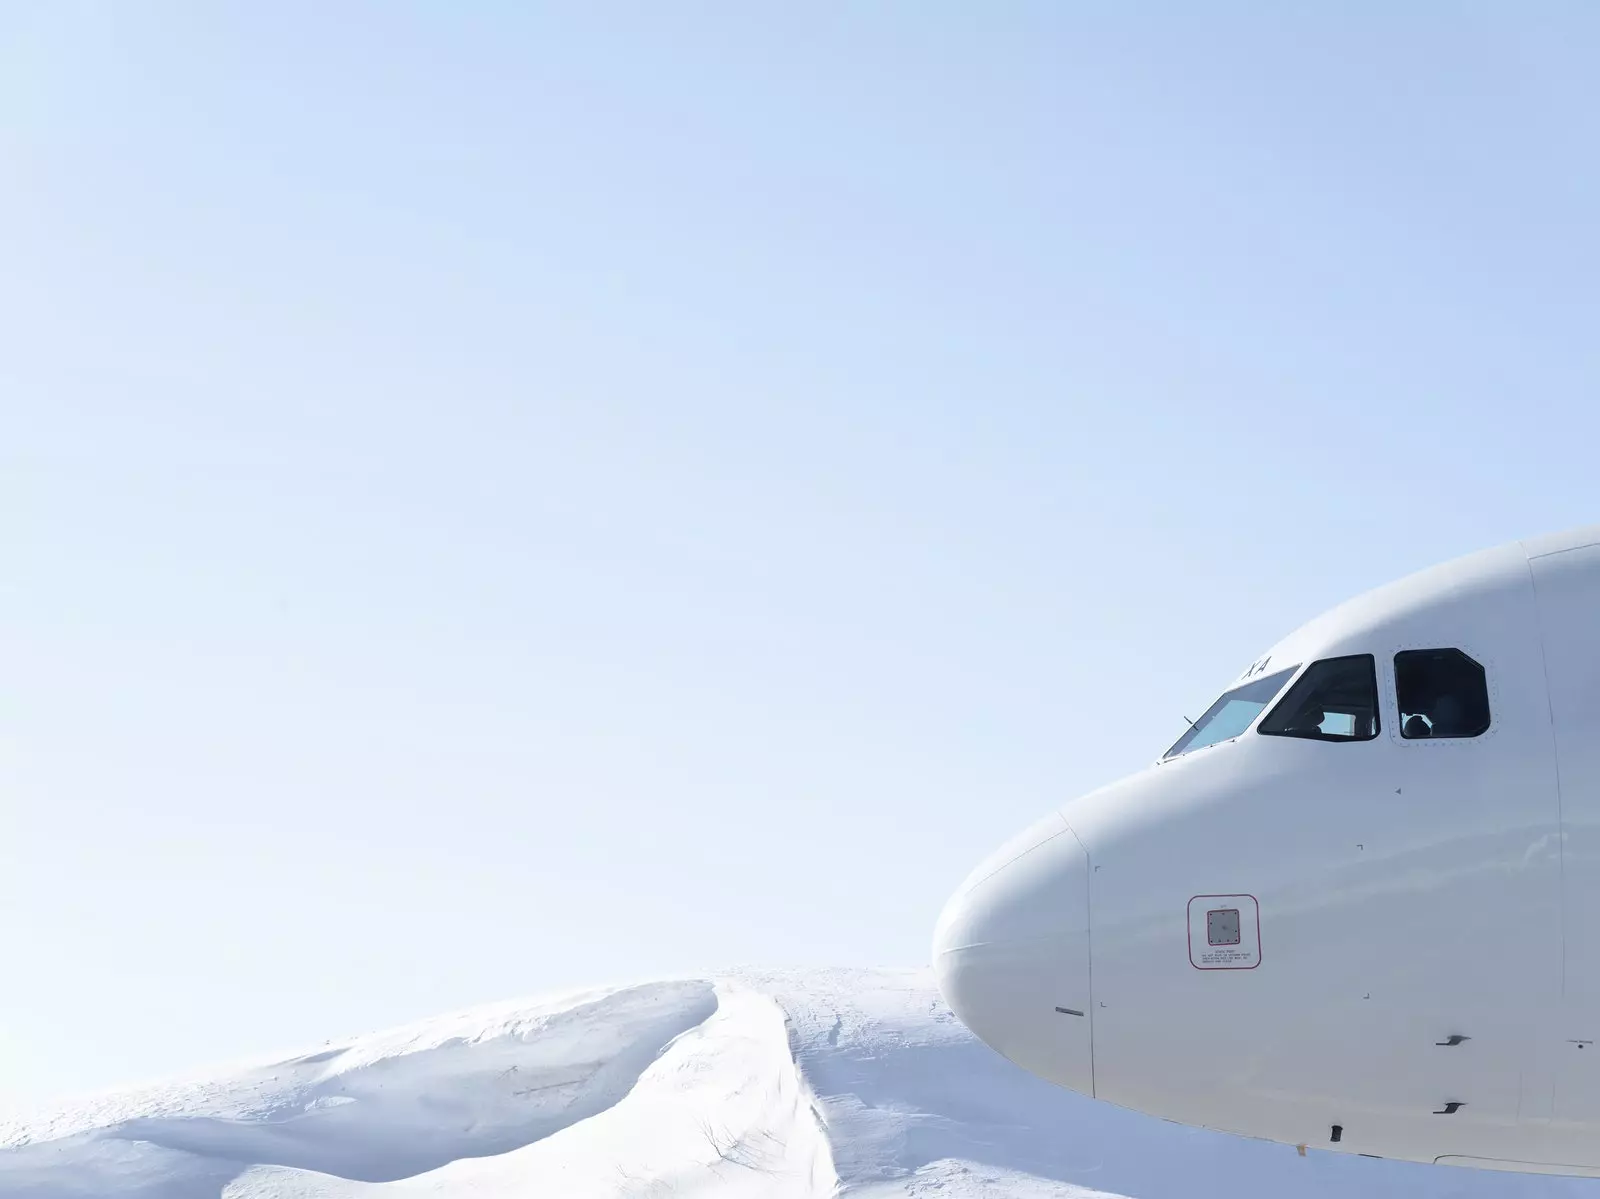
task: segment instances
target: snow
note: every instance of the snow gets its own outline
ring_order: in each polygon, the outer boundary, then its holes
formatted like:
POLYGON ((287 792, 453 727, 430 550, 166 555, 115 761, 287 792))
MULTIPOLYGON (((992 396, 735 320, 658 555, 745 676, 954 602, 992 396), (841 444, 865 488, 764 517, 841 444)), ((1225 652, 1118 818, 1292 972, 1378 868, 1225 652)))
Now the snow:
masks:
POLYGON ((610 1199, 647 1196, 810 1199, 822 1196, 1055 1199, 1111 1194, 1156 1199, 1280 1199, 1285 1196, 1464 1197, 1600 1196, 1600 1183, 1392 1163, 1290 1148, 1167 1124, 1065 1092, 1028 1076, 973 1039, 945 1007, 926 971, 734 972, 713 978, 670 980, 477 1009, 185 1082, 102 1096, 0 1126, 0 1196, 40 1199, 479 1199, 492 1196, 610 1199))

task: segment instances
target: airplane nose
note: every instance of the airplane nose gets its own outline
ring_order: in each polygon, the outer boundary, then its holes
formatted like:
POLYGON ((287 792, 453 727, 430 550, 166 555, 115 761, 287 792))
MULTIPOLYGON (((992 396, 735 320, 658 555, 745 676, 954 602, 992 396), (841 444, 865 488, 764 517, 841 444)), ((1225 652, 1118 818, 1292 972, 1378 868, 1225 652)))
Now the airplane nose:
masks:
POLYGON ((1002 847, 974 871, 947 903, 934 934, 934 967, 942 994, 961 1022, 989 1046, 1032 1073, 1084 1094, 1094 1094, 1090 989, 1088 855, 1063 817, 1054 813, 1002 847))

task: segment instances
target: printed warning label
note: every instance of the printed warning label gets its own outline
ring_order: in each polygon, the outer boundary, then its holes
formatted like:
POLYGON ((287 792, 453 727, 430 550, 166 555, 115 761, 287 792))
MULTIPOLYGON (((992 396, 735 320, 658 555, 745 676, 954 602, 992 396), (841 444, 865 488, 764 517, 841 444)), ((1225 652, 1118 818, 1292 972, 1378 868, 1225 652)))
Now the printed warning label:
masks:
POLYGON ((1204 895, 1191 898, 1188 907, 1189 960, 1196 969, 1251 970, 1260 964, 1261 957, 1259 914, 1257 899, 1247 894, 1233 895, 1204 895))

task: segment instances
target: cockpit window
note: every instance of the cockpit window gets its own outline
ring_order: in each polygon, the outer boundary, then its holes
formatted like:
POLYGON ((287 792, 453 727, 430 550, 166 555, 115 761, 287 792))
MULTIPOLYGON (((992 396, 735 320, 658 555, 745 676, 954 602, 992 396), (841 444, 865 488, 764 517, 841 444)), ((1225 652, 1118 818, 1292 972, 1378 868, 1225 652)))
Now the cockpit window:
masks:
POLYGON ((1274 698, 1298 667, 1291 667, 1253 680, 1222 694, 1163 756, 1163 760, 1236 737, 1245 732, 1258 715, 1274 698))
POLYGON ((1260 734, 1340 742, 1371 740, 1380 732, 1375 664, 1373 655, 1354 655, 1315 661, 1258 727, 1260 734))
POLYGON ((1464 738, 1477 737, 1488 730, 1491 720, 1485 668, 1458 648, 1442 648, 1401 652, 1395 655, 1396 696, 1400 713, 1402 738, 1411 739, 1451 737, 1464 738))

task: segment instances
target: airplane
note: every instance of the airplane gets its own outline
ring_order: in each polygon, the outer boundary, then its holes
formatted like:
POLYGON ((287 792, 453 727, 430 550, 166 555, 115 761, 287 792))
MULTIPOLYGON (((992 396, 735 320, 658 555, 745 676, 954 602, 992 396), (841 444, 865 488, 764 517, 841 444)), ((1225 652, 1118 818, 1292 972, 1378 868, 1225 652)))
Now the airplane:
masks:
POLYGON ((1333 1152, 1519 1172, 1600 1177, 1600 525, 1503 545, 1436 566, 1354 598, 1311 620, 1254 660, 1155 763, 1048 813, 980 863, 947 902, 934 933, 934 969, 948 1006, 978 1038, 1029 1072, 1091 1097, 1183 1124, 1333 1152))

